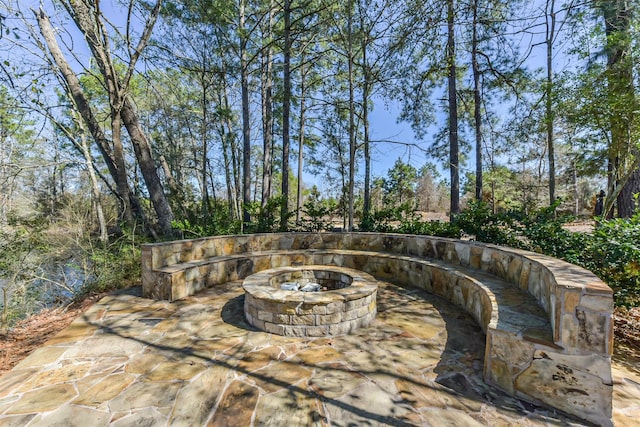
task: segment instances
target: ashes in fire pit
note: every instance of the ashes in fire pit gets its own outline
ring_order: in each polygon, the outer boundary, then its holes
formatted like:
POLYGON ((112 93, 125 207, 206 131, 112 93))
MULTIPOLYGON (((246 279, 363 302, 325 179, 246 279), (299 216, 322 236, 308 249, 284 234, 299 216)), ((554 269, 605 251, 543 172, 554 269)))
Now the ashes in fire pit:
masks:
POLYGON ((287 267, 295 269, 293 271, 277 272, 270 280, 271 285, 282 290, 290 291, 317 292, 340 289, 351 286, 354 278, 344 272, 340 272, 328 269, 323 268, 319 269, 312 266, 307 268, 287 267))
POLYGON ((368 324, 376 317, 376 306, 377 283, 374 277, 366 273, 348 268, 333 266, 312 265, 296 267, 283 267, 263 271, 247 277, 243 283, 245 294, 244 312, 248 323, 259 329, 275 334, 289 336, 312 337, 343 335, 368 324))

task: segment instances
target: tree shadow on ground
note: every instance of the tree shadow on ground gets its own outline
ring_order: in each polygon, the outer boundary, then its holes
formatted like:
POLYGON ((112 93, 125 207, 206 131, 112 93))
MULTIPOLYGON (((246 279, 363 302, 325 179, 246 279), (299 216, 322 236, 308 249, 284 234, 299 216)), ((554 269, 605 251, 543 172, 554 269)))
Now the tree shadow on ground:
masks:
MULTIPOLYGON (((314 339, 279 337, 277 346, 287 349, 286 354, 268 353, 270 338, 248 324, 244 318, 244 296, 237 282, 208 291, 218 298, 227 298, 219 312, 219 321, 230 335, 206 339, 198 337, 195 331, 182 331, 192 345, 177 346, 164 339, 152 340, 143 335, 134 336, 130 321, 136 320, 152 327, 162 322, 153 312, 143 313, 139 319, 127 318, 109 323, 86 318, 86 322, 96 327, 102 332, 138 342, 146 347, 146 352, 157 352, 172 360, 198 361, 206 366, 223 368, 233 372, 235 380, 246 378, 244 389, 232 392, 228 382, 223 389, 202 393, 202 402, 206 402, 209 418, 221 410, 221 399, 226 398, 225 408, 243 404, 241 398, 233 401, 235 394, 247 396, 257 392, 258 384, 263 383, 288 392, 289 400, 283 405, 293 411, 303 399, 316 399, 323 404, 308 413, 309 419, 337 425, 386 425, 401 426, 420 425, 431 416, 420 406, 425 399, 413 394, 411 390, 429 390, 442 395, 441 402, 454 402, 482 422, 482 405, 496 405, 499 411, 520 418, 537 419, 548 424, 564 424, 566 420, 542 413, 536 408, 489 387, 482 382, 482 365, 484 353, 484 334, 468 315, 444 300, 424 292, 386 284, 379 290, 378 301, 379 320, 349 336, 314 339), (341 395, 333 394, 312 378, 294 380, 277 374, 289 369, 293 371, 298 367, 311 371, 315 376, 327 378, 356 378, 356 384, 366 383, 385 392, 384 396, 390 396, 390 410, 385 413, 362 392, 370 389, 356 388, 341 395), (420 322, 428 320, 430 316, 441 317, 443 331, 434 331, 436 335, 445 333, 444 344, 420 338, 420 322), (434 381, 428 381, 419 370, 406 367, 421 357, 422 352, 439 354, 437 362, 431 369, 436 375, 434 381), (305 350, 334 352, 340 355, 340 361, 306 360, 298 355, 305 350), (214 352, 207 348, 207 342, 234 339, 239 343, 231 345, 223 352, 214 352), (266 358, 264 366, 252 366, 243 362, 258 354, 266 358), (261 347, 249 346, 251 340, 267 342, 261 347), (281 372, 263 368, 276 363, 281 372), (402 328, 403 324, 415 327, 413 334, 402 328), (407 385, 402 393, 395 387, 400 384, 407 385), (390 318, 396 319, 397 324, 384 323, 390 318), (347 415, 334 420, 331 414, 347 415)), ((180 325, 180 310, 192 304, 199 304, 209 322, 216 322, 215 310, 206 309, 206 296, 197 295, 178 302, 176 311, 167 318, 180 325)), ((137 298, 129 293, 126 298, 137 298)))

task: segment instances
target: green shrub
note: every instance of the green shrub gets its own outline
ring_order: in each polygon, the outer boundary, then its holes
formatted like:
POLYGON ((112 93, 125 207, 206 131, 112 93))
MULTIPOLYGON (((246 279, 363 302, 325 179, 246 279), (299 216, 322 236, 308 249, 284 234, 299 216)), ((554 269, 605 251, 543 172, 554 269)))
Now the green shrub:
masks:
POLYGON ((532 251, 563 259, 569 262, 580 264, 580 256, 590 236, 582 233, 575 233, 565 229, 563 226, 575 218, 569 215, 557 215, 556 210, 560 203, 560 199, 557 202, 550 206, 542 208, 527 215, 521 212, 514 213, 519 219, 521 240, 524 244, 525 248, 532 251))
POLYGON ((511 213, 500 213, 496 214, 492 213, 491 208, 488 204, 483 202, 471 201, 466 209, 455 216, 453 223, 463 232, 478 241, 510 246, 517 248, 524 246, 516 231, 518 226, 518 216, 511 213))
POLYGON ((623 306, 635 306, 640 305, 640 213, 628 219, 616 219, 601 221, 590 236, 591 240, 589 246, 583 249, 582 265, 594 272, 612 287, 615 293, 616 303, 623 306))
POLYGON ((46 308, 65 305, 76 299, 92 294, 131 286, 140 282, 141 272, 140 244, 139 237, 131 233, 115 238, 107 246, 100 242, 92 235, 90 227, 86 227, 79 217, 74 217, 79 221, 63 225, 61 220, 49 227, 35 227, 30 222, 23 226, 16 222, 10 227, 0 230, 0 301, 1 327, 10 327, 17 321, 46 308))
POLYGON ((172 227, 180 232, 183 238, 195 238, 216 235, 238 234, 241 228, 241 222, 233 218, 231 214, 227 203, 218 201, 211 201, 206 213, 202 211, 202 206, 199 204, 191 209, 187 209, 184 215, 179 219, 172 221, 172 227))
POLYGON ((486 204, 474 202, 456 218, 455 223, 466 233, 474 236, 479 241, 525 249, 562 259, 590 270, 610 286, 613 290, 616 306, 637 306, 640 302, 640 213, 629 219, 601 220, 592 233, 583 233, 566 230, 563 226, 574 218, 570 216, 557 216, 555 211, 558 204, 527 214, 518 210, 494 215, 486 204))
POLYGON ((422 221, 412 205, 406 203, 399 206, 384 209, 374 212, 367 217, 363 218, 359 228, 361 231, 399 233, 421 235, 429 235, 442 237, 459 238, 461 235, 461 229, 457 224, 441 221, 422 221))
MULTIPOLYGON (((276 196, 268 199, 266 204, 263 208, 257 201, 248 205, 248 210, 251 217, 251 222, 245 228, 244 233, 269 233, 279 231, 287 231, 285 230, 280 230, 281 222, 281 216, 282 206, 285 201, 282 196, 276 196)), ((293 210, 292 212, 288 212, 287 221, 297 213, 293 210)))
POLYGON ((400 233, 420 235, 424 235, 453 238, 460 238, 462 234, 462 230, 457 225, 453 223, 442 221, 413 221, 409 222, 402 222, 396 231, 400 233))
POLYGON ((330 229, 332 225, 332 218, 337 209, 337 203, 332 199, 319 199, 319 193, 312 192, 305 202, 302 210, 304 217, 299 225, 301 231, 306 231, 317 232, 330 229))
POLYGON ((400 232, 399 229, 402 223, 410 223, 418 220, 418 217, 413 206, 408 203, 404 203, 398 206, 394 206, 372 212, 369 216, 363 218, 359 226, 359 230, 363 231, 378 232, 400 232))
POLYGON ((101 245, 91 246, 82 260, 83 266, 76 265, 76 268, 85 270, 85 281, 75 297, 80 298, 86 295, 130 287, 140 283, 141 275, 141 258, 140 241, 136 241, 136 235, 127 234, 110 243, 106 248, 101 245))

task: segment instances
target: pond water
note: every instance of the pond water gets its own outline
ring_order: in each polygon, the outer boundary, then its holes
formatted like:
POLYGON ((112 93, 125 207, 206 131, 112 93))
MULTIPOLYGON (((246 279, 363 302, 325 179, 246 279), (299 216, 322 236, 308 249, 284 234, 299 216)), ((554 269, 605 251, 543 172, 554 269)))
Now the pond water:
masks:
POLYGON ((6 315, 14 321, 48 308, 52 308, 69 303, 74 297, 80 293, 87 282, 87 272, 72 260, 65 263, 52 263, 25 270, 10 278, 4 277, 0 279, 0 310, 7 308, 6 315))

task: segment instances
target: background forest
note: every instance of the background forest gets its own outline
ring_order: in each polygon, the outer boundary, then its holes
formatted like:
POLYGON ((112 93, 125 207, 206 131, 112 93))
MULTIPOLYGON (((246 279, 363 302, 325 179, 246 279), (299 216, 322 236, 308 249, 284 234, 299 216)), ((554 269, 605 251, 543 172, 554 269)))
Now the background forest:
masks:
POLYGON ((139 245, 143 242, 217 234, 287 230, 321 231, 331 229, 418 233, 471 238, 548 253, 591 269, 615 289, 617 305, 638 305, 640 291, 640 216, 637 212, 640 187, 640 12, 631 0, 554 1, 436 0, 201 0, 179 1, 145 0, 0 0, 0 278, 3 327, 40 309, 67 302, 93 292, 127 286, 139 280, 139 245), (562 226, 573 217, 591 217, 598 204, 594 232, 574 234, 562 226), (393 136, 398 122, 413 132, 411 138, 393 136))

